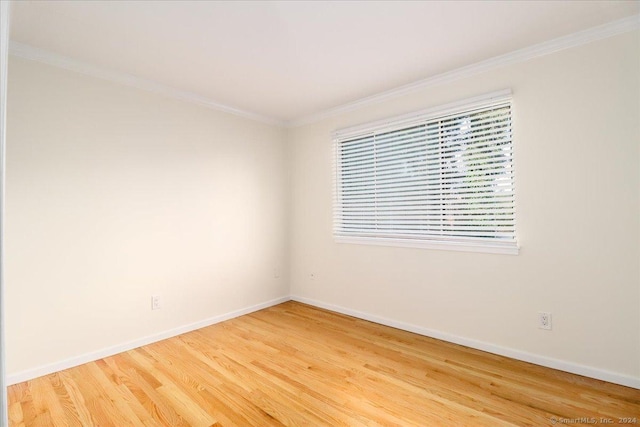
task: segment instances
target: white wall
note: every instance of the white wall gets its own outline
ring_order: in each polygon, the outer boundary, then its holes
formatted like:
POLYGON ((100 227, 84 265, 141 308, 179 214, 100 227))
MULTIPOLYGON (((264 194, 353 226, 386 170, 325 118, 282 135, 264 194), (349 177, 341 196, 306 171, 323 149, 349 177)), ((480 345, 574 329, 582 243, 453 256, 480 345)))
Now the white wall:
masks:
POLYGON ((640 36, 636 31, 417 92, 290 131, 289 138, 292 173, 291 294, 318 303, 431 330, 438 334, 483 344, 485 348, 504 348, 507 353, 532 356, 529 360, 557 361, 590 372, 614 374, 610 377, 640 386, 640 36), (517 234, 522 251, 516 256, 339 244, 332 241, 332 149, 330 134, 336 129, 448 103, 504 88, 513 89, 516 184, 517 234), (537 328, 537 311, 552 311, 553 331, 545 331, 537 328))
POLYGON ((289 131, 18 58, 10 58, 9 73, 6 233, 7 369, 11 377, 151 336, 289 295, 456 338, 579 367, 640 385, 640 44, 638 31, 403 96, 289 131), (517 256, 336 244, 331 237, 331 132, 335 129, 443 104, 503 88, 513 89, 518 235, 522 248, 517 256), (536 329, 537 311, 552 311, 555 328, 551 332, 536 329), (162 310, 150 311, 150 295, 159 293, 165 302, 162 310))
POLYGON ((286 248, 287 183, 285 134, 282 129, 11 56, 9 67, 6 233, 7 371, 11 375, 69 359, 288 295, 286 248), (164 306, 155 312, 150 310, 151 294, 162 295, 164 306), (280 271, 281 278, 274 278, 274 270, 280 271))

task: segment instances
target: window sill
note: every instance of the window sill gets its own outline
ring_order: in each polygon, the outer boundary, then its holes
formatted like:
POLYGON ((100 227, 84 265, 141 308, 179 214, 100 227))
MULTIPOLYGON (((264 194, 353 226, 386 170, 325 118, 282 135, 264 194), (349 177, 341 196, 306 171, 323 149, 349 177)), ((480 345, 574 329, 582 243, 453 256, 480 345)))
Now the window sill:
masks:
POLYGON ((503 242, 490 243, 482 242, 453 242, 430 240, 408 239, 384 238, 359 237, 334 236, 334 241, 337 243, 384 246, 414 248, 470 252, 474 252, 498 254, 515 255, 519 255, 519 245, 515 242, 511 243, 503 242))

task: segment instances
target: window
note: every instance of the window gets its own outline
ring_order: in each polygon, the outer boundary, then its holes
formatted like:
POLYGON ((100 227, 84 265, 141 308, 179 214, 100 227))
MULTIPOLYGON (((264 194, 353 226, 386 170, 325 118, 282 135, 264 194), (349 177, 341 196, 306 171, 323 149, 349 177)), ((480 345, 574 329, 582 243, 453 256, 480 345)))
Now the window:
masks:
POLYGON ((396 118, 338 131, 334 134, 335 162, 334 236, 338 242, 393 245, 517 254, 518 249, 515 237, 515 217, 512 134, 511 129, 511 96, 508 90, 459 103, 396 118))

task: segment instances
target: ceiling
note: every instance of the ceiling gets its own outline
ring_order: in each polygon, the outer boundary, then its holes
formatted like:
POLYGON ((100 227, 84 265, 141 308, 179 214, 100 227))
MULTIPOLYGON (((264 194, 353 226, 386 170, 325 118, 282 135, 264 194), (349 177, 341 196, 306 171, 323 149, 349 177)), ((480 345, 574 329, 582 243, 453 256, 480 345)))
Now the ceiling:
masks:
POLYGON ((369 96, 487 59, 582 30, 640 13, 640 2, 636 1, 374 1, 254 1, 13 1, 11 20, 11 40, 117 72, 129 74, 203 97, 224 105, 283 122, 297 120, 369 96))

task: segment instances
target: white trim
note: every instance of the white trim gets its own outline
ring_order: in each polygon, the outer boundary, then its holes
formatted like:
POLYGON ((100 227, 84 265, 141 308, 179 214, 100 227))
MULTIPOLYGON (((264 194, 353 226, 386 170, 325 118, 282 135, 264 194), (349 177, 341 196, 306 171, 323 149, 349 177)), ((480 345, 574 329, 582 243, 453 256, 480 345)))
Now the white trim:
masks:
POLYGON ((334 236, 334 242, 341 244, 349 244, 370 245, 395 247, 442 250, 455 251, 489 253, 494 254, 519 255, 519 248, 517 242, 501 243, 503 244, 487 242, 452 242, 432 240, 416 239, 383 238, 369 237, 334 236))
POLYGON ((7 376, 7 386, 30 380, 38 377, 74 367, 182 334, 260 310, 291 300, 391 327, 480 350, 542 366, 630 387, 640 389, 640 378, 634 377, 522 351, 426 328, 394 320, 296 295, 292 295, 278 298, 265 302, 163 332, 54 363, 20 372, 7 376))
POLYGON ((5 361, 6 356, 5 345, 5 307, 4 256, 5 252, 4 243, 5 191, 6 140, 7 110, 7 90, 8 68, 10 11, 11 5, 10 1, 0 1, 0 8, 0 129, 0 426, 8 425, 7 381, 5 361))
POLYGON ((437 75, 370 96, 317 113, 287 122, 287 127, 295 127, 313 123, 351 111, 379 103, 386 100, 396 98, 411 93, 476 75, 491 70, 505 66, 523 62, 536 58, 620 34, 640 29, 640 15, 634 15, 629 17, 581 31, 495 57, 437 75))
POLYGON ((83 74, 151 92, 199 105, 216 110, 272 125, 284 126, 285 122, 270 117, 222 104, 198 94, 177 89, 149 80, 141 78, 125 73, 115 71, 102 67, 89 64, 52 52, 21 43, 10 41, 9 54, 26 59, 36 61, 83 74))
POLYGON ((434 330, 362 312, 300 296, 292 295, 291 300, 365 320, 437 339, 496 354, 550 368, 630 387, 640 389, 640 378, 633 377, 609 371, 569 362, 510 348, 434 330))
POLYGON ((131 341, 74 357, 57 362, 19 372, 12 374, 7 377, 7 385, 12 385, 94 361, 156 342, 189 332, 244 315, 276 305, 290 300, 289 296, 285 296, 220 315, 151 335, 131 341))
POLYGON ((17 42, 10 42, 9 53, 16 56, 41 62, 80 73, 149 91, 261 122, 273 125, 291 128, 309 124, 350 111, 379 103, 385 100, 395 98, 430 87, 439 85, 465 78, 504 66, 523 62, 546 55, 620 34, 640 29, 640 14, 628 17, 515 51, 430 77, 323 111, 289 121, 281 120, 222 104, 198 94, 180 90, 152 81, 81 62, 58 54, 17 42))

